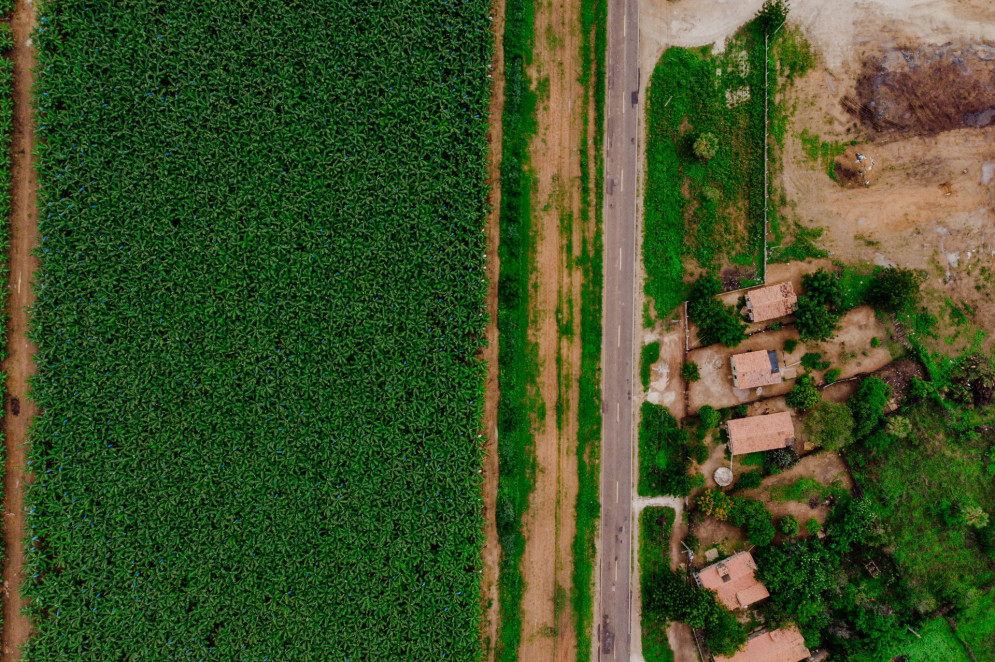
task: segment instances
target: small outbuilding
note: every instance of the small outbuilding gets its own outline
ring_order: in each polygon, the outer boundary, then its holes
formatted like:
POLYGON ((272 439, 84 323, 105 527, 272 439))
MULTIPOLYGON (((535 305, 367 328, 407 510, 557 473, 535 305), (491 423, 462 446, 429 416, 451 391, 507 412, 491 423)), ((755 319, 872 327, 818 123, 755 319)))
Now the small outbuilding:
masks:
POLYGON ((796 626, 792 626, 772 631, 764 631, 748 639, 743 648, 731 657, 715 656, 714 662, 800 662, 809 658, 812 654, 805 645, 804 638, 796 626))
POLYGON ((782 381, 778 352, 774 350, 758 350, 732 356, 730 360, 734 387, 742 389, 749 389, 777 384, 782 381))
POLYGON ((795 435, 792 416, 789 412, 780 412, 776 413, 729 420, 726 424, 729 440, 729 448, 732 456, 789 447, 795 443, 795 435))
POLYGON ((749 291, 745 294, 747 317, 752 322, 762 322, 792 314, 797 307, 797 296, 790 281, 763 287, 749 291))
POLYGON ((769 596, 767 589, 755 576, 757 566, 750 552, 744 551, 717 563, 708 566, 697 573, 696 578, 700 586, 715 591, 720 602, 732 610, 746 607, 769 596))

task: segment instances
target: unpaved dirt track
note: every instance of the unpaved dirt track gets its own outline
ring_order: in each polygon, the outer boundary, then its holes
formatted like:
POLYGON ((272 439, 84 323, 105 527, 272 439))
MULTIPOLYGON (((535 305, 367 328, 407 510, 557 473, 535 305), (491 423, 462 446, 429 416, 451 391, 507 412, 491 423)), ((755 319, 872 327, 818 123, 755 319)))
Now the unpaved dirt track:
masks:
POLYGON ((519 650, 520 661, 571 662, 577 658, 575 621, 571 607, 573 564, 572 545, 576 531, 578 367, 580 363, 580 307, 582 272, 575 258, 581 253, 582 232, 589 231, 581 222, 581 137, 589 96, 579 82, 581 68, 580 0, 553 0, 535 3, 533 58, 528 74, 537 92, 536 133, 531 143, 533 272, 530 295, 529 341, 535 344, 538 356, 537 390, 545 408, 545 417, 532 420, 536 467, 534 486, 523 521, 525 545, 520 567, 525 584, 520 611, 522 628, 519 650))
POLYGON ((0 662, 13 662, 22 659, 21 649, 27 641, 30 631, 30 621, 21 611, 26 603, 19 590, 25 575, 25 555, 23 541, 26 533, 23 502, 26 483, 25 445, 29 422, 36 412, 36 406, 25 397, 28 378, 36 371, 32 358, 36 348, 27 339, 27 308, 35 299, 30 285, 39 260, 29 253, 38 245, 36 197, 37 179, 33 162, 34 125, 30 97, 34 77, 35 53, 27 44, 34 26, 34 7, 30 0, 17 0, 12 26, 15 45, 11 55, 14 65, 14 111, 11 153, 12 196, 10 226, 10 277, 8 337, 9 356, 4 364, 9 396, 20 398, 20 412, 16 417, 11 414, 9 397, 5 407, 6 460, 4 518, 3 610, 2 651, 0 662))
POLYGON ((488 364, 483 426, 485 437, 485 455, 483 464, 484 546, 482 551, 483 571, 481 581, 481 597, 484 611, 481 626, 481 643, 488 661, 493 660, 498 633, 499 607, 497 583, 501 553, 495 518, 499 474, 497 425, 499 397, 499 369, 498 360, 499 338, 497 325, 498 311, 498 294, 501 190, 500 185, 500 165, 502 156, 504 81, 503 35, 505 12, 505 0, 495 0, 492 4, 494 51, 490 107, 489 158, 490 212, 487 219, 488 253, 487 267, 489 280, 487 298, 488 325, 486 333, 488 344, 484 351, 484 358, 488 364))
POLYGON ((633 413, 631 393, 633 388, 634 294, 638 132, 637 109, 633 95, 638 93, 639 77, 637 53, 637 0, 609 2, 607 22, 607 58, 604 226, 603 404, 603 428, 601 474, 601 529, 598 572, 599 598, 595 619, 598 629, 598 660, 629 660, 631 641, 630 566, 632 550, 631 501, 632 483, 633 413))

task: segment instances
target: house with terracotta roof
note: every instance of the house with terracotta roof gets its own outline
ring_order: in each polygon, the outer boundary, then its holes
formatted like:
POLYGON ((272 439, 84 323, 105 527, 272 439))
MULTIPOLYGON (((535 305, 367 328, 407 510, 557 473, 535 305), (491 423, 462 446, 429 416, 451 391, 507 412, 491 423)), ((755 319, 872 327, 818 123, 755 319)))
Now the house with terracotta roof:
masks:
POLYGON ((792 626, 772 631, 766 631, 749 638, 743 648, 731 657, 714 656, 714 662, 800 662, 809 658, 811 653, 804 644, 804 638, 796 626, 792 626))
POLYGON ((731 455, 739 455, 788 447, 794 444, 795 436, 792 415, 788 412, 779 412, 771 414, 759 415, 729 420, 726 424, 729 440, 728 444, 731 455))
POLYGON ((751 322, 762 322, 792 314, 797 306, 797 296, 790 281, 763 287, 745 293, 747 316, 751 322))
POLYGON ((718 600, 731 610, 744 608, 769 596, 767 589, 755 576, 757 566, 750 552, 744 551, 707 567, 698 572, 695 577, 700 586, 716 592, 718 600))
POLYGON ((758 350, 732 356, 730 360, 731 364, 734 388, 748 389, 777 384, 782 381, 782 377, 777 350, 758 350))

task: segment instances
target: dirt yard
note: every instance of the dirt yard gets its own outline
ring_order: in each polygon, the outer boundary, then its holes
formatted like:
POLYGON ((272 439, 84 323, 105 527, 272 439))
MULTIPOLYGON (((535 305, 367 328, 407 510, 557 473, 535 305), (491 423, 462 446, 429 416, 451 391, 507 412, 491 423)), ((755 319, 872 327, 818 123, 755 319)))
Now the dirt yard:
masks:
POLYGON ((503 28, 505 15, 504 0, 495 0, 492 9, 495 48, 490 106, 489 159, 490 213, 487 218, 488 252, 487 266, 489 277, 487 299, 488 320, 487 331, 488 344, 483 353, 488 366, 483 426, 485 437, 485 452, 483 472, 484 530, 485 542, 482 554, 483 570, 481 581, 481 598, 483 610, 481 625, 481 637, 482 647, 489 659, 493 659, 493 648, 498 635, 499 605, 497 583, 501 551, 497 533, 495 514, 499 474, 497 425, 500 394, 498 357, 499 341, 497 324, 498 314, 498 281, 500 265, 498 253, 500 241, 500 174, 504 88, 503 28))
POLYGON ((570 600, 573 568, 572 546, 576 530, 575 511, 577 491, 577 368, 580 364, 580 312, 582 273, 575 258, 581 254, 582 233, 591 231, 580 223, 582 202, 580 153, 582 127, 587 111, 587 92, 579 83, 581 61, 580 8, 579 0, 558 0, 535 4, 534 57, 529 74, 539 94, 536 116, 538 130, 530 148, 533 174, 532 213, 535 264, 530 316, 530 338, 538 347, 538 392, 545 406, 545 419, 534 422, 536 463, 535 484, 523 522, 525 550, 520 564, 525 583, 521 612, 522 632, 518 659, 569 662, 576 659, 577 634, 570 600))
POLYGON ((667 332, 659 333, 654 330, 643 330, 643 345, 656 341, 660 341, 660 359, 652 365, 650 386, 646 394, 646 400, 654 404, 664 405, 679 421, 685 416, 685 384, 680 375, 680 370, 684 360, 684 337, 683 324, 679 319, 675 324, 665 327, 661 324, 657 326, 666 328, 667 332))
MULTIPOLYGON (((806 455, 792 468, 780 474, 767 477, 759 488, 738 493, 743 496, 763 501, 776 521, 786 515, 794 515, 803 526, 800 536, 805 536, 804 524, 813 517, 823 524, 831 507, 820 499, 816 502, 776 501, 771 498, 771 490, 776 487, 792 484, 802 477, 813 478, 826 487, 835 483, 841 488, 848 490, 852 488, 852 481, 842 461, 837 454, 829 452, 819 452, 806 455)), ((698 538, 699 546, 695 554, 696 567, 704 567, 710 563, 704 553, 711 548, 717 548, 721 556, 726 556, 747 548, 749 544, 740 528, 707 517, 692 532, 698 538)), ((744 471, 754 470, 758 467, 743 466, 737 461, 733 471, 737 476, 744 471)), ((779 538, 784 538, 783 534, 778 533, 779 538)))
POLYGON ((36 348, 27 338, 27 309, 35 300, 30 284, 39 261, 30 252, 37 247, 36 202, 37 179, 33 164, 34 125, 30 97, 36 64, 34 48, 30 46, 30 35, 35 26, 34 8, 30 2, 18 1, 11 24, 15 46, 12 52, 14 68, 14 114, 11 148, 10 284, 8 298, 9 321, 7 329, 8 357, 3 366, 7 379, 7 391, 11 398, 19 398, 20 410, 17 416, 12 415, 10 398, 6 404, 3 424, 6 437, 6 471, 4 475, 4 535, 2 652, 0 662, 14 662, 22 659, 22 650, 31 632, 30 620, 22 612, 28 603, 19 591, 25 575, 25 520, 24 495, 27 483, 32 480, 26 468, 26 441, 29 422, 36 413, 36 405, 26 397, 28 378, 36 372, 32 358, 36 348))

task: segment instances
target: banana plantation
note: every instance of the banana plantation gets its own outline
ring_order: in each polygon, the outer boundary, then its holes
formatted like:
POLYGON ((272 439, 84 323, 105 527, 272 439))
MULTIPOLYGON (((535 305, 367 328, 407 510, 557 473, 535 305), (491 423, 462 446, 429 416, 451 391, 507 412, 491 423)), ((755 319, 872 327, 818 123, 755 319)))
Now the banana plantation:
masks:
POLYGON ((40 245, 32 335, 38 349, 33 396, 42 413, 32 426, 27 589, 33 632, 27 654, 32 662, 132 660, 306 661, 472 660, 478 657, 483 377, 487 125, 491 31, 488 0, 275 3, 256 0, 47 0, 39 9, 37 98, 40 245))

